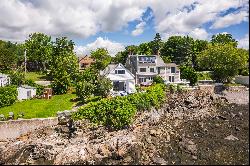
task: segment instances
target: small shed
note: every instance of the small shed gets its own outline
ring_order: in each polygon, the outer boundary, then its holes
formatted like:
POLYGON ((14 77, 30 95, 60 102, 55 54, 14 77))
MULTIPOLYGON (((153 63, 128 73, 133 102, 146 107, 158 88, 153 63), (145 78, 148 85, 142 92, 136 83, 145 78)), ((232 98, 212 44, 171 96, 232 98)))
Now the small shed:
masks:
POLYGON ((28 99, 33 98, 36 94, 36 89, 37 88, 33 87, 27 85, 23 85, 17 88, 18 94, 18 100, 28 99))
POLYGON ((10 77, 9 79, 8 75, 0 73, 0 87, 3 87, 10 84, 10 77))
POLYGON ((52 95, 52 88, 44 88, 43 94, 43 98, 46 99, 51 99, 52 95))

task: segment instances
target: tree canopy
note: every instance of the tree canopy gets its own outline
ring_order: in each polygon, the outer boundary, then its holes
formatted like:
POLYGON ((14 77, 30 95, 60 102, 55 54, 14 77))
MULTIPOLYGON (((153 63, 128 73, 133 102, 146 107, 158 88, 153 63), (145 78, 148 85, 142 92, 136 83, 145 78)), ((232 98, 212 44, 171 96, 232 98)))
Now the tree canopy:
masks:
POLYGON ((198 58, 198 62, 199 66, 202 66, 213 71, 213 76, 216 81, 221 82, 230 82, 232 78, 238 74, 239 69, 241 69, 245 67, 247 62, 247 54, 234 47, 235 46, 231 43, 227 44, 219 44, 215 43, 213 44, 209 44, 207 49, 203 50, 199 55, 198 58))
POLYGON ((36 64, 37 70, 41 71, 41 70, 45 71, 47 66, 48 68, 48 64, 51 59, 53 45, 52 44, 51 37, 42 33, 34 33, 29 35, 29 39, 25 41, 25 46, 27 58, 28 61, 35 62, 36 64))
POLYGON ((223 34, 219 33, 221 34, 213 35, 211 41, 212 44, 217 44, 215 43, 220 44, 226 44, 233 43, 231 44, 235 47, 237 47, 238 43, 232 36, 233 35, 226 33, 228 34, 223 34))
POLYGON ((108 52, 107 49, 101 48, 96 49, 95 51, 91 51, 91 59, 92 57, 95 61, 95 62, 92 66, 96 69, 100 70, 104 70, 111 61, 111 57, 108 52))

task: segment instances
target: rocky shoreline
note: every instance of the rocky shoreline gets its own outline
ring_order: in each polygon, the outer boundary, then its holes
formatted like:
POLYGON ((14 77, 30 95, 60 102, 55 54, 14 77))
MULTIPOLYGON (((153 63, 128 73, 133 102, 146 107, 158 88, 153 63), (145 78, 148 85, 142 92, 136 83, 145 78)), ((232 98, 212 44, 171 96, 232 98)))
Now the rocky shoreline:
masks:
POLYGON ((249 164, 249 102, 239 105, 231 102, 232 95, 218 95, 199 90, 195 90, 187 92, 167 94, 167 99, 162 108, 138 113, 133 123, 129 128, 117 131, 109 131, 102 126, 95 126, 86 121, 78 121, 67 126, 65 123, 55 126, 43 128, 27 134, 23 135, 17 139, 4 142, 0 142, 0 164, 110 164, 114 165, 141 164, 232 164, 249 164))

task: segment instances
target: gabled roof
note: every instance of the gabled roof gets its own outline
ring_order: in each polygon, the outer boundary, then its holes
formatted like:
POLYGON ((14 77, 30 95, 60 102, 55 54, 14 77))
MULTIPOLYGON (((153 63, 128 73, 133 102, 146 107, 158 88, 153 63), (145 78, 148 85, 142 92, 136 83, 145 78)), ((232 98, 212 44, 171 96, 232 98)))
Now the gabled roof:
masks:
POLYGON ((126 72, 127 72, 133 77, 135 76, 126 68, 125 68, 123 64, 119 63, 120 64, 109 64, 104 70, 100 71, 100 74, 103 75, 107 75, 111 73, 113 71, 118 67, 120 66, 126 70, 126 72))

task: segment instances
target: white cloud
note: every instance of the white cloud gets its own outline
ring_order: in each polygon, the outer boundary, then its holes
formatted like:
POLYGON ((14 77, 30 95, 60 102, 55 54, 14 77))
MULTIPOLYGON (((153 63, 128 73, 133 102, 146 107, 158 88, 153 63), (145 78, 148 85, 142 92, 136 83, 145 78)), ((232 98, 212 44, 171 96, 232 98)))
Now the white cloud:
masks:
MULTIPOLYGON (((243 3, 239 3, 239 1, 233 0, 204 0, 196 1, 196 2, 189 0, 191 1, 184 1, 187 2, 185 6, 181 5, 179 7, 175 7, 175 9, 180 9, 175 11, 174 10, 173 8, 171 13, 170 9, 169 12, 164 12, 166 13, 165 15, 162 11, 162 16, 158 16, 158 18, 156 18, 156 25, 155 27, 157 32, 164 34, 164 36, 168 36, 171 34, 182 34, 187 35, 197 28, 198 28, 207 23, 215 21, 216 18, 224 12, 231 8, 238 9, 236 8, 242 7, 247 5, 247 1, 240 1, 243 3)), ((153 9, 154 13, 157 8, 153 9)), ((178 3, 177 1, 176 4, 178 3)))
POLYGON ((238 47, 241 48, 249 49, 249 34, 244 34, 246 35, 242 38, 238 40, 238 47))
POLYGON ((98 48, 106 48, 111 56, 115 56, 119 51, 122 51, 126 48, 120 43, 114 42, 107 39, 103 39, 102 37, 98 37, 95 41, 84 46, 75 46, 75 51, 78 56, 83 55, 90 55, 90 53, 92 50, 96 50, 98 48))
POLYGON ((143 33, 144 29, 144 28, 146 24, 143 20, 142 23, 141 21, 138 25, 137 23, 135 30, 132 31, 132 35, 135 36, 137 36, 143 33))
POLYGON ((246 11, 241 11, 237 13, 231 13, 222 17, 217 18, 216 20, 210 28, 212 29, 216 29, 228 27, 232 25, 239 24, 243 21, 248 21, 248 12, 246 11))
POLYGON ((91 1, 87 0, 52 0, 54 1, 46 0, 35 1, 25 0, 1 0, 0 7, 0 38, 12 40, 25 40, 31 32, 43 32, 53 36, 63 36, 85 38, 95 34, 101 31, 106 32, 121 30, 122 28, 127 26, 128 22, 140 19, 146 8, 131 0, 121 1, 105 0, 105 6, 102 0, 91 1))
POLYGON ((208 34, 206 30, 201 28, 196 28, 188 34, 190 35, 190 36, 196 39, 199 39, 204 40, 208 39, 209 34, 208 34))
MULTIPOLYGON (((152 11, 149 17, 150 19, 153 15, 155 26, 155 30, 164 36, 168 36, 171 34, 182 34, 186 35, 190 33, 194 35, 202 31, 200 28, 206 23, 214 23, 213 26, 216 27, 227 26, 238 23, 240 19, 232 20, 232 18, 238 16, 244 20, 246 19, 246 12, 241 12, 248 10, 248 0, 159 0, 104 0, 97 0, 93 1, 85 0, 38 0, 34 1, 28 0, 1 0, 0 7, 0 39, 17 40, 25 40, 31 32, 42 32, 54 37, 61 36, 65 36, 84 39, 99 32, 112 32, 121 30, 127 27, 129 22, 134 21, 139 21, 141 22, 132 33, 132 35, 137 35, 142 34, 145 26, 142 17, 149 6, 152 11), (231 14, 221 17, 229 8, 237 9, 240 12, 237 14, 231 14)), ((144 21, 148 21, 146 17, 144 21)))

